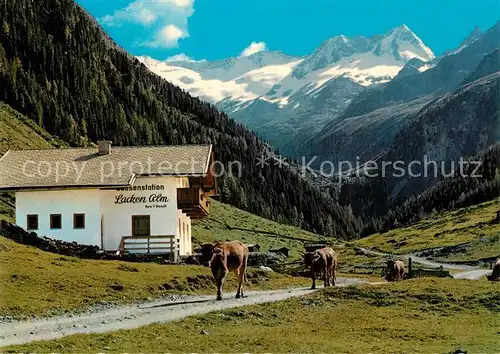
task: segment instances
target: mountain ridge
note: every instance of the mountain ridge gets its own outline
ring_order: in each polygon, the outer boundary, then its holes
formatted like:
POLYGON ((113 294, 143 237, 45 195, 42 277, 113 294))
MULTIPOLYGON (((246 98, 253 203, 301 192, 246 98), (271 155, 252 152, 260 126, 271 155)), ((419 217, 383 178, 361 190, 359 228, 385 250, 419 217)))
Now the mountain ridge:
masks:
POLYGON ((366 91, 354 100, 350 107, 347 108, 343 115, 347 117, 363 114, 394 103, 398 103, 417 98, 418 96, 436 93, 443 93, 453 89, 480 63, 484 56, 500 46, 500 21, 493 26, 483 35, 458 52, 442 57, 435 66, 415 75, 397 77, 393 80, 385 84, 366 91))
MULTIPOLYGON (((425 155, 429 161, 446 162, 457 161, 461 158, 475 155, 487 149, 500 141, 500 103, 498 99, 500 95, 500 71, 463 85, 453 91, 442 96, 427 105, 418 112, 415 119, 410 121, 406 128, 397 133, 384 159, 388 161, 422 161, 425 155), (459 104, 467 101, 467 105, 459 104)), ((389 194, 395 202, 402 202, 409 197, 430 187, 436 183, 436 179, 430 175, 417 178, 404 177, 396 182, 390 178, 385 182, 393 188, 389 194)))

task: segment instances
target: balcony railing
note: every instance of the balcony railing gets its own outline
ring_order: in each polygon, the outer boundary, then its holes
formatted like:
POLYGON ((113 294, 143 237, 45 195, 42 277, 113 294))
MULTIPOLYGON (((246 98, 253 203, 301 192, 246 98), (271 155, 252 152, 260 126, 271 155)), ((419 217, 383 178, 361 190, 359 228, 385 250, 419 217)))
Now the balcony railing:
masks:
POLYGON ((193 219, 199 219, 204 217, 209 214, 209 206, 210 202, 205 194, 201 188, 195 187, 189 188, 177 188, 177 195, 178 209, 181 209, 182 211, 193 219))
POLYGON ((122 254, 129 253, 142 254, 161 255, 170 254, 175 262, 177 258, 178 248, 175 235, 155 235, 153 236, 123 236, 119 246, 119 252, 122 254))

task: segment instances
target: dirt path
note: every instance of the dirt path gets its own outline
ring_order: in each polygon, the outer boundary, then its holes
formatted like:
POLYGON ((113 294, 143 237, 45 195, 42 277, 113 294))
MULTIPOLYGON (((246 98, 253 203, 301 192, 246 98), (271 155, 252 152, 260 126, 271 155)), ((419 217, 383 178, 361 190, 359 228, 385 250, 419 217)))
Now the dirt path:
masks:
POLYGON ((474 270, 457 273, 453 275, 453 278, 458 279, 462 279, 477 280, 486 275, 490 274, 492 270, 481 269, 478 269, 474 270))
MULTIPOLYGON (((155 323, 175 321, 190 316, 247 305, 285 300, 291 297, 303 296, 314 291, 308 288, 295 288, 283 290, 247 292, 247 297, 240 299, 234 299, 234 293, 226 293, 223 301, 215 301, 214 295, 204 296, 187 296, 178 301, 153 301, 136 305, 121 306, 109 309, 94 311, 79 315, 68 315, 52 317, 33 321, 17 321, 6 323, 0 325, 0 346, 28 343, 33 341, 54 339, 79 333, 101 333, 125 329, 131 329, 155 323)), ((368 282, 361 279, 351 278, 338 278, 338 286, 355 285, 368 282)))
POLYGON ((391 256, 405 259, 412 258, 412 262, 423 265, 436 268, 443 267, 443 269, 453 270, 457 270, 462 271, 451 275, 456 279, 460 279, 479 280, 483 276, 489 273, 491 271, 486 269, 467 265, 456 264, 450 263, 442 263, 429 260, 426 258, 420 257, 413 255, 396 255, 374 251, 363 248, 360 248, 363 252, 377 256, 391 256))

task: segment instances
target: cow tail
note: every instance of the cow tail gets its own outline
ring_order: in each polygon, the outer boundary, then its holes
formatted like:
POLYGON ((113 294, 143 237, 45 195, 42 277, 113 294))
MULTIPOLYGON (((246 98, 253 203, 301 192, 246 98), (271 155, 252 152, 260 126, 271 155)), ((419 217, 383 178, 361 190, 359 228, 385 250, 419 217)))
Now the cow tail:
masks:
POLYGON ((338 270, 338 260, 335 260, 335 265, 334 276, 334 280, 336 283, 336 279, 338 270))

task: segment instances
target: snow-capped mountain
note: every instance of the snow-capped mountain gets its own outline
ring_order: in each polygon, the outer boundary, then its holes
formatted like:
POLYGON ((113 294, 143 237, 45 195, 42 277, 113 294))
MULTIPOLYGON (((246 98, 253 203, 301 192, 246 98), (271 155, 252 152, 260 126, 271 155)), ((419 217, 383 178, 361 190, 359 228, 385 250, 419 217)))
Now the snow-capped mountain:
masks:
POLYGON ((348 37, 341 35, 327 39, 309 55, 302 57, 294 57, 275 51, 262 51, 246 57, 235 57, 214 61, 160 61, 146 57, 137 58, 157 74, 204 100, 211 102, 237 120, 242 122, 281 149, 284 153, 293 154, 296 137, 306 134, 311 135, 319 132, 327 122, 340 115, 357 95, 368 87, 379 85, 391 80, 412 60, 419 63, 417 71, 426 69, 435 57, 433 53, 407 26, 403 25, 389 31, 384 35, 348 37))
MULTIPOLYGON (((343 63, 356 64, 349 66, 355 67, 362 63, 364 64, 364 69, 382 64, 399 67, 410 59, 417 58, 423 61, 428 61, 434 59, 434 53, 405 25, 393 29, 383 36, 378 35, 370 38, 362 37, 358 37, 348 38, 343 35, 331 38, 322 43, 315 52, 306 58, 296 69, 293 75, 299 79, 312 72, 317 70, 326 68, 334 63, 339 63, 338 67, 342 67, 343 63), (377 60, 376 57, 381 57, 381 60, 377 60), (366 53, 360 57, 361 53, 366 53), (342 63, 342 59, 347 59, 342 63)), ((387 69, 387 75, 391 75, 394 69, 387 69)))
POLYGON ((348 38, 342 35, 328 39, 314 52, 303 60, 290 75, 285 78, 265 96, 272 102, 276 102, 282 105, 287 105, 289 96, 303 87, 309 87, 308 94, 313 94, 332 78, 343 76, 363 86, 367 86, 390 81, 404 66, 411 59, 416 58, 426 62, 435 58, 434 54, 407 26, 403 25, 393 29, 386 34, 374 36, 370 38, 360 37, 348 38))
POLYGON ((370 48, 371 44, 369 39, 365 37, 360 37, 348 38, 343 35, 330 38, 325 41, 310 55, 301 62, 294 71, 293 76, 299 79, 314 71, 322 69, 333 63, 337 62, 343 58, 351 56, 358 53, 367 52, 370 48))
POLYGON ((417 58, 423 61, 430 61, 435 57, 434 53, 405 25, 403 25, 392 30, 383 38, 380 41, 375 47, 374 54, 378 56, 383 55, 392 55, 397 60, 406 62, 413 58, 417 58))
POLYGON ((208 61, 204 60, 198 61, 172 61, 167 64, 174 66, 178 66, 195 71, 201 74, 204 79, 216 79, 224 81, 228 81, 236 78, 248 72, 268 66, 274 66, 286 64, 292 62, 297 61, 299 58, 289 56, 278 51, 261 51, 245 57, 232 57, 214 61, 208 61))
POLYGON ((247 106, 256 98, 277 104, 281 107, 287 105, 290 96, 300 90, 308 94, 316 94, 321 87, 335 77, 344 76, 363 86, 367 86, 388 81, 396 75, 410 59, 416 58, 426 62, 435 58, 432 52, 407 26, 403 25, 389 31, 387 34, 370 37, 357 37, 349 38, 342 35, 326 40, 311 54, 303 58, 292 57, 279 52, 259 52, 247 57, 235 57, 211 62, 207 61, 190 61, 162 62, 146 57, 137 58, 154 72, 198 97, 216 104, 223 103, 225 108, 231 107, 232 113, 247 106))
POLYGON ((276 84, 286 77, 301 60, 300 58, 292 57, 279 52, 259 52, 247 57, 235 57, 214 61, 180 61, 174 62, 160 61, 147 57, 138 57, 139 61, 145 64, 150 70, 201 99, 214 103, 229 99, 239 102, 249 102, 266 93, 276 84))
MULTIPOLYGON (((456 137, 458 130, 473 126, 479 130, 483 127, 474 120, 484 119, 488 120, 492 117, 496 117, 496 124, 486 124, 487 128, 499 132, 498 116, 487 109, 497 107, 491 90, 491 104, 484 100, 477 107, 485 107, 474 119, 470 118, 471 112, 476 112, 476 101, 486 99, 478 93, 483 89, 468 91, 468 85, 498 73, 500 69, 500 21, 485 33, 473 40, 463 42, 457 49, 442 57, 430 68, 421 72, 422 61, 416 58, 409 62, 397 76, 388 83, 366 89, 358 94, 340 116, 328 121, 318 134, 303 142, 298 141, 300 154, 318 156, 333 161, 339 159, 352 161, 359 156, 364 161, 388 150, 392 142, 401 130, 408 130, 407 138, 414 135, 416 140, 422 136, 418 131, 420 125, 416 122, 430 107, 443 108, 443 100, 438 97, 454 97, 453 102, 447 108, 451 125, 443 131, 435 128, 426 131, 432 131, 435 137, 441 134, 456 137), (466 92, 473 93, 464 97, 455 92, 466 92), (468 122, 456 123, 465 116, 468 122)), ((451 151, 457 151, 462 144, 469 145, 469 140, 447 138, 440 141, 441 158, 451 151)), ((416 149, 426 147, 427 143, 411 145, 416 149)), ((486 79, 480 87, 490 87, 485 83, 492 80, 486 79)), ((438 120, 444 117, 436 113, 433 117, 438 120)), ((480 142, 486 141, 481 137, 476 140, 480 142)), ((428 121, 434 124, 434 119, 428 121)), ((498 78, 493 79, 498 83, 498 78)))

